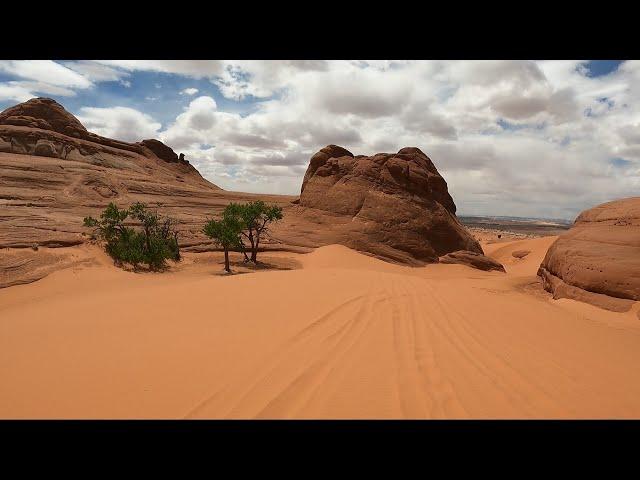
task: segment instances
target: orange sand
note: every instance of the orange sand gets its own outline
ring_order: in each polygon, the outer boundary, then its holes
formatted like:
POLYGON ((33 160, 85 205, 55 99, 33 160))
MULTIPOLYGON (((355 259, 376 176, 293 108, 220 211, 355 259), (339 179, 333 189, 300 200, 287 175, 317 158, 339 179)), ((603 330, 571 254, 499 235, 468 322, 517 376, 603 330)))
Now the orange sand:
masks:
POLYGON ((637 317, 638 303, 628 313, 614 313, 569 300, 554 301, 541 288, 534 274, 554 236, 485 245, 485 252, 503 263, 508 273, 483 272, 459 265, 432 265, 418 269, 388 264, 340 246, 327 246, 307 255, 278 254, 302 263, 302 269, 219 276, 219 264, 195 264, 167 274, 135 274, 116 269, 99 253, 99 266, 81 266, 57 272, 35 283, 0 289, 0 418, 607 418, 640 417, 640 322, 637 317), (532 250, 523 260, 511 257, 512 250, 532 250))

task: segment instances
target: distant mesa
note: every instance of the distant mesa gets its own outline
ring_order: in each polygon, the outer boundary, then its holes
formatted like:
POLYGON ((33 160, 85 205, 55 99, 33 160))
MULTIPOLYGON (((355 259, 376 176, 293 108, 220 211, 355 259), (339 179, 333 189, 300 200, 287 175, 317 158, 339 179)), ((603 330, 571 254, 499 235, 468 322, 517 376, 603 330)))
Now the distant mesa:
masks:
POLYGON ((583 301, 615 311, 625 311, 631 308, 631 302, 640 300, 640 197, 633 197, 605 203, 583 212, 577 218, 572 228, 556 240, 549 249, 537 273, 542 277, 544 288, 554 294, 554 298, 570 298, 583 301))
POLYGON ((449 264, 459 264, 485 271, 495 271, 506 272, 503 265, 496 261, 482 254, 476 252, 464 251, 456 251, 440 257, 440 263, 449 264))
POLYGON ((416 265, 438 262, 440 256, 460 249, 483 254, 479 244, 459 222, 455 215, 456 207, 445 182, 428 156, 416 147, 403 148, 396 153, 379 153, 371 156, 355 155, 338 145, 328 145, 312 156, 303 180, 299 201, 288 213, 278 233, 284 236, 284 230, 305 232, 304 237, 298 235, 298 240, 308 246, 315 246, 338 243, 386 260, 416 265))

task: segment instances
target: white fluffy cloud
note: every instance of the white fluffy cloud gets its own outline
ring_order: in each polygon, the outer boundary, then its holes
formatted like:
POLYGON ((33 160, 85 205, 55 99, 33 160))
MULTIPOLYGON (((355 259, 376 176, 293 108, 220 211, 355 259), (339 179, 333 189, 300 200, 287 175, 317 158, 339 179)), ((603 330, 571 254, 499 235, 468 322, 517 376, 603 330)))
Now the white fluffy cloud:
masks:
POLYGON ((64 87, 88 88, 92 85, 91 81, 82 75, 58 63, 48 60, 24 60, 18 61, 8 60, 4 60, 0 62, 0 71, 20 77, 25 79, 49 84, 64 87))
POLYGON ((287 193, 297 193, 309 156, 326 144, 335 143, 361 154, 398 150, 404 146, 418 146, 430 155, 447 180, 461 212, 472 214, 492 213, 572 217, 582 209, 599 202, 635 193, 640 181, 640 111, 633 100, 639 97, 640 66, 627 62, 615 73, 591 79, 579 61, 553 62, 505 61, 437 62, 323 62, 313 65, 295 65, 285 62, 238 62, 219 80, 222 94, 234 100, 250 95, 264 98, 252 114, 241 116, 210 108, 204 113, 193 104, 162 134, 165 141, 198 150, 198 144, 207 145, 207 155, 198 164, 216 166, 209 170, 214 181, 257 191, 273 191, 274 181, 287 193), (202 114, 208 121, 190 125, 186 119, 202 114))
POLYGON ((155 135, 179 152, 183 152, 207 178, 227 189, 281 193, 297 193, 310 156, 328 143, 338 144, 357 154, 396 151, 405 146, 417 146, 428 154, 446 179, 461 213, 573 217, 582 209, 607 200, 637 194, 640 176, 640 62, 628 61, 607 76, 591 77, 581 61, 140 61, 127 60, 90 62, 0 62, 0 71, 19 77, 15 81, 0 83, 0 99, 26 100, 35 90, 61 96, 106 81, 133 81, 137 71, 169 73, 191 79, 209 81, 225 100, 217 102, 205 88, 189 87, 175 93, 190 102, 163 126, 145 113, 123 107, 82 109, 79 115, 88 128, 106 136, 136 141, 155 135))
POLYGON ((0 72, 20 79, 0 83, 0 100, 11 100, 21 102, 38 95, 75 96, 75 89, 84 89, 94 86, 90 79, 77 72, 58 63, 48 60, 23 60, 19 61, 7 60, 0 60, 0 72))
POLYGON ((123 107, 104 108, 88 107, 83 107, 80 112, 78 118, 88 130, 103 136, 125 141, 134 142, 149 138, 157 138, 161 124, 153 120, 150 116, 131 108, 123 107))

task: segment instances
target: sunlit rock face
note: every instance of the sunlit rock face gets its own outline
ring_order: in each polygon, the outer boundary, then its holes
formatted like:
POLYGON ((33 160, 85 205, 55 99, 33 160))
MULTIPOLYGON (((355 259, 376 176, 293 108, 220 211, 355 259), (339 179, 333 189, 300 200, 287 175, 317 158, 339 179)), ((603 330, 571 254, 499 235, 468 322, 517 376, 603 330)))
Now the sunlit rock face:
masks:
POLYGON ((566 297, 581 300, 614 310, 625 310, 630 306, 630 302, 640 300, 640 197, 633 197, 605 203, 583 212, 577 218, 572 228, 551 245, 537 273, 542 277, 545 289, 553 293, 556 298, 566 297))
POLYGON ((458 221, 455 215, 456 208, 445 181, 427 155, 415 147, 404 148, 396 153, 380 153, 372 156, 354 155, 342 147, 329 145, 313 155, 303 181, 297 214, 302 222, 316 223, 321 226, 307 236, 317 243, 340 243, 381 258, 412 264, 438 261, 438 257, 459 250, 483 253, 479 244, 458 221))

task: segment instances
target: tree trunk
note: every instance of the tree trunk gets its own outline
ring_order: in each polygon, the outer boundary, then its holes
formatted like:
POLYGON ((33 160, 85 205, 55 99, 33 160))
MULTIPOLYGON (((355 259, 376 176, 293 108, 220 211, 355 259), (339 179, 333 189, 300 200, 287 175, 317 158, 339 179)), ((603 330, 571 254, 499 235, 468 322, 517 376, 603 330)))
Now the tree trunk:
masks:
POLYGON ((229 262, 229 255, 228 248, 224 248, 225 260, 225 271, 228 271, 226 272, 231 273, 229 262))
POLYGON ((255 263, 257 262, 257 255, 259 243, 259 240, 257 239, 254 247, 252 250, 251 261, 255 263))
POLYGON ((145 234, 145 239, 146 243, 147 253, 150 253, 151 249, 150 244, 150 235, 149 228, 145 226, 144 228, 145 234))
POLYGON ((252 229, 249 229, 249 238, 251 246, 251 262, 252 260, 255 264, 255 255, 256 247, 252 231, 252 229))

